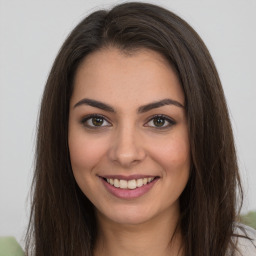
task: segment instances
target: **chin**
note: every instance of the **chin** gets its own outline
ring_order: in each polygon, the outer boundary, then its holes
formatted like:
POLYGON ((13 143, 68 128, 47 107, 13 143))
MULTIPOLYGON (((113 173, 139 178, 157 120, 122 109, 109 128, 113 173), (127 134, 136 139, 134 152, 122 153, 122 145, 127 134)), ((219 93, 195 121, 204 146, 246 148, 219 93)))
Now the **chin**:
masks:
POLYGON ((158 215, 157 212, 152 209, 148 209, 144 207, 133 206, 130 205, 126 207, 119 207, 118 209, 112 208, 110 212, 109 211, 105 212, 100 212, 99 215, 105 219, 108 219, 108 221, 118 224, 123 225, 137 225, 145 223, 149 221, 158 215))

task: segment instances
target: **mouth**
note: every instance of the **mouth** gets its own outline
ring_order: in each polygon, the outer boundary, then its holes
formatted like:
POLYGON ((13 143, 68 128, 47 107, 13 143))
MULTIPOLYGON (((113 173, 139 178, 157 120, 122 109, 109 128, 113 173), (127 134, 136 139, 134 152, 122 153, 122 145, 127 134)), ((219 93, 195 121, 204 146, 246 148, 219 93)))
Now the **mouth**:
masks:
POLYGON ((159 177, 147 177, 136 179, 130 179, 128 180, 124 179, 110 178, 106 178, 102 177, 106 182, 114 187, 122 189, 126 189, 133 190, 137 188, 139 188, 148 184, 152 182, 159 177))
POLYGON ((99 177, 102 181, 103 184, 107 191, 116 197, 123 199, 129 200, 141 197, 142 196, 150 191, 160 178, 159 176, 148 176, 136 175, 132 175, 128 177, 126 176, 115 175, 113 176, 104 176, 106 177, 99 176, 99 177))

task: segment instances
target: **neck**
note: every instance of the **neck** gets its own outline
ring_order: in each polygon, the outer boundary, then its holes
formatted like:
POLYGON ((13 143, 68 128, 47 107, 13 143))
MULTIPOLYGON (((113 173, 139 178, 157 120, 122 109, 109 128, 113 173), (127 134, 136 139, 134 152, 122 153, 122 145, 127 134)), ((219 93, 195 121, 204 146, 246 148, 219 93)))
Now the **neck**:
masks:
POLYGON ((139 224, 125 224, 115 223, 99 213, 97 214, 99 225, 98 237, 94 254, 96 256, 121 256, 140 256, 144 255, 151 256, 164 256, 170 255, 181 256, 183 255, 182 248, 182 238, 178 224, 179 215, 171 216, 169 211, 168 211, 155 218, 139 224))

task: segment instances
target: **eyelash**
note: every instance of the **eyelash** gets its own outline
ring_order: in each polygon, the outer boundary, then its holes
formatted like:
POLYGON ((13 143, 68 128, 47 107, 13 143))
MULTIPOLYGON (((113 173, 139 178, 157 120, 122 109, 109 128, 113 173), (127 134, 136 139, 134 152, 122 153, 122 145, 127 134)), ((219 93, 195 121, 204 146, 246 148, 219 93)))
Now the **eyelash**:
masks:
MULTIPOLYGON (((111 125, 111 124, 104 115, 93 114, 85 117, 81 120, 81 124, 88 128, 93 129, 98 129, 104 127, 110 127, 111 125), (103 122, 107 122, 107 125, 98 125, 100 126, 93 125, 92 120, 94 118, 98 118, 102 120, 103 124, 105 123, 103 122), (90 120, 91 124, 87 124, 90 120)), ((144 126, 153 128, 158 129, 166 129, 176 124, 176 122, 172 119, 171 118, 164 115, 155 115, 151 117, 150 117, 144 126), (154 126, 147 125, 149 124, 149 123, 154 121, 154 120, 158 118, 164 121, 164 126, 158 126, 160 127, 154 126), (168 123, 166 126, 166 122, 168 123)))

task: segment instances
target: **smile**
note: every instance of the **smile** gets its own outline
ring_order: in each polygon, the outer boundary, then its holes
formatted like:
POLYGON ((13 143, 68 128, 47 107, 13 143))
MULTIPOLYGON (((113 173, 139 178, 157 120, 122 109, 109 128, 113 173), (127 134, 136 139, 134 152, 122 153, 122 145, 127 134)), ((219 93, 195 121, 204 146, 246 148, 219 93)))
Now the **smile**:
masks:
POLYGON ((117 176, 110 176, 104 177, 100 176, 104 186, 109 193, 116 197, 123 199, 129 200, 134 199, 140 197, 149 192, 160 178, 159 176, 152 177, 147 177, 139 175, 133 175, 129 177, 119 176, 115 175, 117 176))
POLYGON ((103 179, 106 181, 111 185, 117 188, 124 189, 128 189, 132 190, 143 186, 151 182, 155 179, 154 177, 150 177, 148 178, 144 178, 128 180, 118 179, 103 179))

